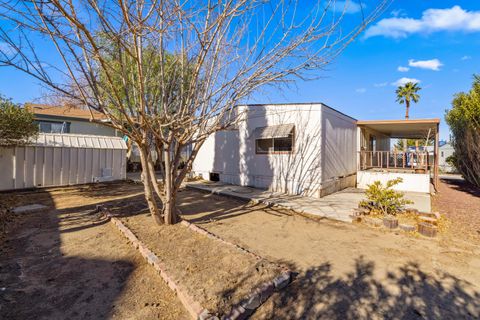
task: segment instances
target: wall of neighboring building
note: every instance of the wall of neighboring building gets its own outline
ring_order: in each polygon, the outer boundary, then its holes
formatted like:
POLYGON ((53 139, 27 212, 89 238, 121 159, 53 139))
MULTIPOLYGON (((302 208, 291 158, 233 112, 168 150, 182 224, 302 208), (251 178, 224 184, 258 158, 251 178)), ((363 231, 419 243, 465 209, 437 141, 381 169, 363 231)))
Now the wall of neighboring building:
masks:
POLYGON ((72 134, 87 134, 91 135, 110 136, 116 136, 116 129, 100 124, 91 122, 83 121, 71 121, 70 129, 72 134))
POLYGON ((108 126, 97 123, 91 122, 87 120, 77 120, 72 118, 52 117, 47 116, 43 115, 39 116, 37 115, 34 119, 38 122, 44 121, 48 123, 61 123, 65 122, 69 124, 68 127, 68 132, 64 133, 77 134, 97 135, 102 136, 117 136, 116 130, 108 126))
POLYGON ((453 155, 454 154, 454 150, 453 146, 449 143, 446 143, 446 144, 440 147, 439 150, 439 159, 438 157, 439 163, 439 169, 443 172, 451 173, 455 172, 455 168, 448 164, 446 160, 448 157, 453 155))
POLYGON ((246 111, 245 121, 241 122, 236 130, 218 132, 207 139, 199 153, 193 165, 193 171, 208 180, 210 172, 218 173, 221 181, 227 183, 273 190, 274 191, 313 196, 323 196, 321 189, 327 187, 331 190, 337 190, 341 187, 355 186, 355 178, 344 178, 355 174, 356 164, 355 152, 356 148, 356 127, 355 120, 320 104, 298 104, 296 105, 256 105, 239 107, 239 112, 246 111), (294 124, 294 137, 293 152, 281 152, 262 154, 256 153, 255 129, 268 126, 283 125, 294 124), (324 138, 326 142, 322 150, 322 142, 324 138), (325 169, 325 178, 321 178, 325 169), (341 186, 337 181, 341 180, 341 186))

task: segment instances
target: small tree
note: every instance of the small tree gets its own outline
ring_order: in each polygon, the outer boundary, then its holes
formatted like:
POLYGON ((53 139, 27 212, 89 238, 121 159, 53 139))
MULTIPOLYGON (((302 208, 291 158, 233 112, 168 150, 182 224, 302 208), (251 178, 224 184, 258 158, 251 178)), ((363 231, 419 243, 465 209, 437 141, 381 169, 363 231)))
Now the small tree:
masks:
POLYGON ((23 144, 27 142, 38 133, 38 127, 34 122, 34 118, 33 113, 26 109, 21 107, 10 100, 0 95, 0 145, 9 146, 23 144))
POLYGON ((463 176, 466 180, 475 185, 480 187, 480 76, 475 75, 471 90, 468 92, 462 92, 455 95, 452 104, 452 109, 447 112, 445 117, 446 121, 450 127, 452 134, 452 142, 455 152, 455 167, 463 176))
POLYGON ((365 193, 366 193, 367 200, 360 201, 360 205, 369 209, 372 211, 381 213, 385 215, 395 215, 402 210, 403 210, 405 205, 413 203, 413 202, 404 198, 404 194, 401 192, 393 190, 394 186, 404 181, 402 178, 396 178, 398 179, 388 180, 385 186, 378 180, 369 185, 365 193))

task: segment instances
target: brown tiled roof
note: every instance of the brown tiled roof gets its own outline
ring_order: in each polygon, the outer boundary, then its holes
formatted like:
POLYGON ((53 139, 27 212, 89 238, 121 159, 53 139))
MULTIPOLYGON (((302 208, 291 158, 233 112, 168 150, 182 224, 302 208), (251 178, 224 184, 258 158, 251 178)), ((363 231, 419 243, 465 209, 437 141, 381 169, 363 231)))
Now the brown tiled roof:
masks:
POLYGON ((36 115, 55 116, 60 117, 79 118, 77 119, 90 120, 93 113, 93 119, 98 120, 104 120, 108 118, 107 116, 97 111, 93 110, 89 111, 90 110, 71 106, 57 106, 38 104, 34 104, 28 103, 24 106, 36 115))

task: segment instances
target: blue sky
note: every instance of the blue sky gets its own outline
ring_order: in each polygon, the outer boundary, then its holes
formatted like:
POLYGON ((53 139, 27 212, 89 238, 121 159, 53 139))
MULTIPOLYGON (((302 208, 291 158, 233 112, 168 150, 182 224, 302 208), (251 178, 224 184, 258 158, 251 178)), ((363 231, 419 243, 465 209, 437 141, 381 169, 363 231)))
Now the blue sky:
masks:
MULTIPOLYGON (((283 90, 281 95, 278 91, 263 92, 251 102, 266 103, 297 102, 323 102, 341 111, 358 119, 400 119, 404 117, 405 108, 395 102, 396 83, 403 78, 413 79, 420 82, 421 89, 421 101, 411 107, 411 118, 442 118, 441 139, 448 139, 448 129, 443 120, 445 110, 449 108, 454 93, 469 90, 473 73, 480 73, 480 1, 415 0, 398 0, 393 2, 380 18, 374 23, 353 43, 344 52, 328 69, 319 73, 321 79, 307 82, 298 82, 294 88, 283 90)), ((22 103, 41 97, 43 91, 36 81, 15 70, 0 68, 0 93, 22 103)), ((347 11, 349 21, 354 22, 360 19, 359 1, 350 1, 347 11)), ((373 8, 375 1, 363 1, 366 10, 373 8)), ((53 48, 43 47, 42 51, 47 52, 53 48)))
MULTIPOLYGON (((397 0, 393 2, 383 15, 364 32, 355 42, 350 45, 328 70, 319 74, 322 79, 304 83, 298 83, 296 87, 286 91, 280 97, 277 92, 254 99, 263 102, 323 102, 341 111, 358 119, 403 119, 406 108, 395 102, 396 82, 403 78, 419 80, 422 88, 420 102, 412 106, 410 112, 410 118, 440 118, 442 122, 440 135, 442 139, 447 139, 449 135, 448 128, 444 121, 445 110, 449 108, 454 94, 461 91, 469 91, 473 73, 480 73, 480 1, 397 0), (428 9, 442 9, 436 11, 428 9)), ((350 10, 353 19, 360 14, 357 10, 350 10)), ((365 1, 367 9, 371 1, 365 1)))

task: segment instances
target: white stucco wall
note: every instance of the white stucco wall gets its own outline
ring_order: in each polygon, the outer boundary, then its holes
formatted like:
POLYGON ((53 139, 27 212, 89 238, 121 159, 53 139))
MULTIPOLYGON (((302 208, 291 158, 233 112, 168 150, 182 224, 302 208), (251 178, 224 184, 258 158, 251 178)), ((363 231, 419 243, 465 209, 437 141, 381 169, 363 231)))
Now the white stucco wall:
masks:
POLYGON ((370 183, 371 184, 377 180, 385 184, 388 180, 392 180, 401 177, 404 181, 392 188, 399 191, 413 192, 430 193, 430 178, 429 174, 419 174, 403 173, 385 172, 363 171, 357 171, 357 187, 362 189, 366 189, 370 183))
POLYGON ((237 130, 222 131, 208 138, 202 147, 193 165, 193 171, 208 180, 210 172, 218 172, 222 182, 297 194, 315 195, 321 187, 323 180, 355 173, 356 165, 355 151, 356 147, 356 126, 354 120, 320 104, 299 104, 297 105, 256 105, 239 107, 239 112, 246 110, 246 120, 240 123, 237 130), (290 153, 260 154, 255 154, 255 139, 252 135, 253 131, 259 127, 271 126, 281 124, 295 124, 294 152, 290 153), (327 170, 327 177, 323 179, 322 170, 327 170), (322 144, 323 140, 328 141, 322 150, 322 144))

